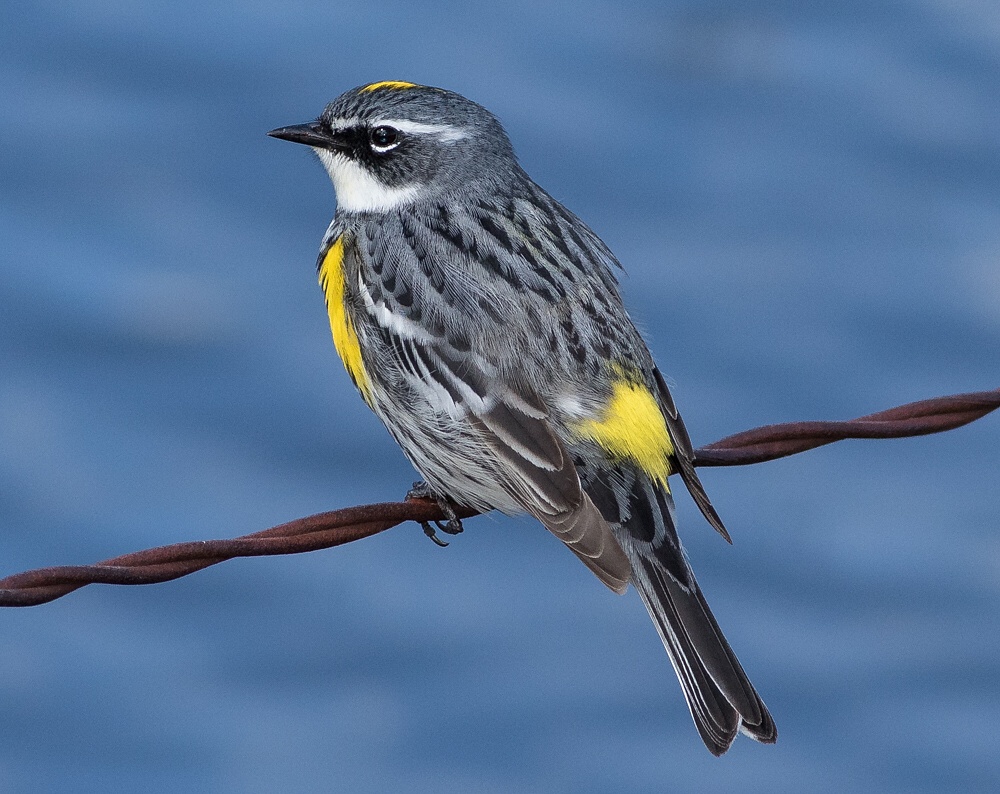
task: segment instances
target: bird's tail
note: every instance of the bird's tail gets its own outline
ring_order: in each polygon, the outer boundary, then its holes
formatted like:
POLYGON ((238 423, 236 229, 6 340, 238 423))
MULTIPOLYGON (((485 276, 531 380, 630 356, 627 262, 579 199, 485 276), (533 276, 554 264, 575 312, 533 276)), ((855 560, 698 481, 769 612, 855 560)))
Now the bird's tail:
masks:
POLYGON ((617 522, 612 524, 621 545, 632 565, 632 581, 646 606, 668 653, 698 731, 711 753, 720 755, 729 749, 739 730, 760 742, 773 743, 777 739, 776 727, 766 707, 750 682, 718 625, 695 579, 675 530, 673 499, 667 489, 640 475, 633 483, 617 522))

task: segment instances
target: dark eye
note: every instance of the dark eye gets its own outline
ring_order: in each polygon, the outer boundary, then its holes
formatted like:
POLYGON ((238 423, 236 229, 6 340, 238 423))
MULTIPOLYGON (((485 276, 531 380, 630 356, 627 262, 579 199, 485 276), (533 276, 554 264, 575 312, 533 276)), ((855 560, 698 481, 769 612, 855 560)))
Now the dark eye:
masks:
POLYGON ((400 134, 398 130, 390 126, 382 125, 371 129, 369 136, 372 147, 377 150, 386 151, 394 147, 400 141, 400 134))

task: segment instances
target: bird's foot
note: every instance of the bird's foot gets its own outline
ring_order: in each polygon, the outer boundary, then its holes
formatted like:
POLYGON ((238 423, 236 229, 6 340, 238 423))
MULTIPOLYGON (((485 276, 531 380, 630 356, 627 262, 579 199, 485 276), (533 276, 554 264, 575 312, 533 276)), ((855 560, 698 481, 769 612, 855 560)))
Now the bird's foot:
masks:
POLYGON ((419 522, 425 534, 436 544, 442 548, 450 545, 436 536, 435 527, 446 534, 453 535, 459 534, 464 530, 461 521, 457 516, 451 504, 446 498, 439 495, 424 481, 417 481, 406 495, 406 500, 417 499, 433 500, 448 520, 444 522, 436 520, 432 522, 425 521, 419 522))

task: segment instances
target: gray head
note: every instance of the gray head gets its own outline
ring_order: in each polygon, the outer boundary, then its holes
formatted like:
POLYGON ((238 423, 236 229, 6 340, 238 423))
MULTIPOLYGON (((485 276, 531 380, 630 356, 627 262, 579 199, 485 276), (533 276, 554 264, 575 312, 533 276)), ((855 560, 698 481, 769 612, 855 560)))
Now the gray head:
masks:
POLYGON ((312 146, 333 180, 340 212, 383 211, 460 191, 489 190, 522 174, 507 136, 498 120, 487 109, 451 91, 389 80, 352 89, 331 102, 316 121, 273 130, 268 135, 312 146))

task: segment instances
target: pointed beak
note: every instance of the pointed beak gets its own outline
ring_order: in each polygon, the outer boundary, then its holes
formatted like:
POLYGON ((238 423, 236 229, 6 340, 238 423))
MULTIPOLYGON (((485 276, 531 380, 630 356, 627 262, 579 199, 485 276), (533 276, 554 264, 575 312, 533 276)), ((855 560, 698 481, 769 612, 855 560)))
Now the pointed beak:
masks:
POLYGON ((311 122, 284 127, 269 131, 267 135, 276 138, 319 148, 330 149, 345 149, 344 143, 338 139, 319 121, 311 122))

